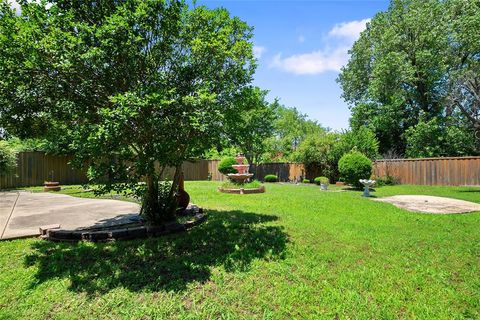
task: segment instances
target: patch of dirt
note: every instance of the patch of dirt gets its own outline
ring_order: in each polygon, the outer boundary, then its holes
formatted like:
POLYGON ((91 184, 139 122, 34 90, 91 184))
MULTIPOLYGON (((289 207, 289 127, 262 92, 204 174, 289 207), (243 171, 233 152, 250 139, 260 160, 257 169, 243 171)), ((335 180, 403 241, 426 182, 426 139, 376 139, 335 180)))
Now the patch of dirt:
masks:
POLYGON ((372 199, 375 201, 386 202, 395 205, 396 207, 411 211, 434 214, 454 214, 474 212, 480 212, 480 204, 466 201, 449 198, 420 195, 398 195, 389 197, 372 199))

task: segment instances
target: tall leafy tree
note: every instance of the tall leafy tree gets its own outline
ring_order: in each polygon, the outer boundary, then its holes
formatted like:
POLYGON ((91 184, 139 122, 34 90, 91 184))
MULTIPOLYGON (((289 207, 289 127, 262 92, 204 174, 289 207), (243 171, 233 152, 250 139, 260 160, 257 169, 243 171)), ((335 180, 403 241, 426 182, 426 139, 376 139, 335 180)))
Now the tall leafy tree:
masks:
POLYGON ((380 142, 380 151, 384 152, 390 149, 397 149, 402 152, 405 150, 404 132, 410 127, 416 125, 422 111, 429 119, 440 115, 444 112, 444 102, 447 83, 447 57, 445 53, 448 46, 447 20, 442 1, 436 0, 392 0, 389 9, 376 15, 371 21, 351 50, 351 58, 347 65, 343 68, 338 80, 343 90, 343 97, 350 104, 352 111, 351 125, 354 129, 366 125, 373 128, 380 142))
POLYGON ((480 35, 478 31, 480 28, 480 2, 473 0, 451 0, 446 2, 448 9, 447 13, 450 21, 449 30, 451 42, 449 54, 450 59, 449 88, 449 92, 447 102, 451 110, 458 109, 465 118, 468 128, 475 133, 477 146, 478 149, 480 142, 480 35))
POLYGON ((472 132, 466 130, 462 130, 462 124, 457 122, 455 118, 450 117, 443 119, 434 118, 428 121, 421 119, 417 125, 408 129, 405 134, 407 145, 406 156, 413 158, 429 157, 450 156, 466 156, 475 154, 475 140, 472 132), (443 123, 445 121, 448 123, 443 123))
POLYGON ((324 132, 317 134, 311 134, 303 139, 294 155, 294 159, 298 162, 305 164, 306 176, 310 178, 314 178, 319 175, 330 177, 333 177, 335 168, 331 160, 332 152, 338 140, 338 133, 324 132))
POLYGON ((275 161, 294 161, 296 157, 295 154, 301 142, 309 135, 316 135, 324 133, 326 130, 316 121, 308 119, 307 115, 300 112, 295 108, 291 108, 278 104, 276 108, 277 114, 274 124, 274 135, 266 141, 266 158, 275 161))
POLYGON ((258 163, 262 155, 265 151, 265 141, 273 135, 274 131, 274 123, 277 117, 276 110, 278 103, 277 101, 270 103, 266 101, 266 96, 268 92, 257 87, 248 87, 239 92, 234 101, 236 112, 229 115, 226 120, 229 141, 243 152, 248 162, 254 164, 258 163))
POLYGON ((87 166, 92 180, 103 184, 103 191, 137 189, 143 197, 142 213, 153 223, 158 224, 173 218, 177 206, 176 198, 183 160, 201 155, 217 141, 224 130, 222 124, 225 115, 236 111, 231 99, 250 82, 255 68, 251 42, 252 28, 223 9, 210 10, 202 6, 191 9, 181 0, 126 0, 84 1, 60 0, 45 2, 22 2, 21 14, 16 17, 5 1, 1 1, 0 44, 2 58, 0 62, 0 125, 16 136, 66 136, 79 164, 87 166), (167 166, 176 168, 172 183, 164 186, 159 180, 167 166), (146 182, 145 186, 137 183, 142 180, 146 182))

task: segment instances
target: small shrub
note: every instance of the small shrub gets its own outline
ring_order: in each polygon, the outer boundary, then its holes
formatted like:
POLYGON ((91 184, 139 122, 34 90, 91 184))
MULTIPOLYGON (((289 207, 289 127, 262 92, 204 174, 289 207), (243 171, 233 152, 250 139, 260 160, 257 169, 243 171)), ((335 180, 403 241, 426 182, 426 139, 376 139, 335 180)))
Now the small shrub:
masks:
POLYGON ((269 174, 264 177, 265 182, 271 182, 269 183, 278 182, 278 178, 277 175, 269 174))
POLYGON ((384 177, 378 177, 376 180, 376 185, 380 187, 383 186, 391 186, 399 184, 399 182, 397 178, 392 176, 386 176, 384 177))
POLYGON ((338 165, 340 174, 346 183, 358 188, 363 187, 359 181, 361 179, 369 179, 371 175, 372 171, 372 163, 370 159, 361 153, 357 151, 353 151, 341 157, 338 165))
POLYGON ((241 188, 248 189, 255 189, 261 187, 261 183, 257 180, 253 180, 253 181, 245 183, 238 183, 230 181, 227 181, 222 184, 222 187, 226 189, 237 189, 241 188))
POLYGON ((312 182, 308 179, 303 179, 303 181, 301 182, 306 183, 310 183, 312 182))
POLYGON ((327 185, 329 185, 329 179, 326 177, 322 176, 320 177, 316 177, 314 180, 314 182, 318 185, 322 184, 327 185))
POLYGON ((0 176, 5 175, 12 172, 16 167, 17 165, 17 155, 15 150, 10 146, 8 142, 4 141, 0 141, 0 176))
POLYGON ((218 171, 223 174, 226 175, 232 173, 237 173, 238 171, 231 166, 236 164, 236 161, 234 157, 224 157, 220 162, 218 166, 218 171))

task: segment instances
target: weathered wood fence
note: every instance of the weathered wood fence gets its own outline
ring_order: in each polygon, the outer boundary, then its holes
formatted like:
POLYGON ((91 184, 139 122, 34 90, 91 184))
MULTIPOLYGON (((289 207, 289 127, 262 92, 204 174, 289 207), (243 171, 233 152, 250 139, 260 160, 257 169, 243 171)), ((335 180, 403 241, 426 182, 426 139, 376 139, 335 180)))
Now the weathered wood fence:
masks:
POLYGON ((15 172, 6 176, 0 176, 0 189, 7 188, 12 188, 24 186, 34 186, 43 185, 44 181, 49 180, 59 181, 63 184, 79 184, 87 182, 87 178, 84 172, 75 169, 67 164, 73 159, 69 156, 59 156, 47 155, 42 152, 22 152, 18 154, 17 167, 15 172))
POLYGON ((399 182, 403 184, 424 185, 443 185, 458 186, 467 185, 476 186, 480 185, 480 157, 447 157, 443 158, 400 159, 384 160, 378 160, 375 162, 374 173, 377 177, 391 176, 397 178, 399 182))
POLYGON ((303 164, 293 163, 264 163, 266 164, 254 165, 250 167, 250 172, 254 174, 254 178, 263 181, 265 176, 269 174, 273 174, 278 176, 279 181, 297 181, 301 179, 305 176, 305 169, 303 164))
MULTIPOLYGON (((18 154, 17 168, 15 172, 6 176, 0 176, 0 189, 43 185, 44 181, 49 180, 54 180, 59 182, 64 185, 71 184, 81 184, 89 182, 84 171, 73 168, 69 163, 73 158, 69 156, 59 156, 47 155, 42 152, 22 152, 18 154)), ((219 160, 198 160, 196 161, 187 161, 182 164, 185 180, 205 180, 222 181, 227 178, 218 171, 219 160)), ((264 176, 268 174, 275 174, 279 176, 280 181, 293 181, 303 175, 303 165, 292 163, 272 163, 251 167, 250 171, 255 174, 255 179, 263 180, 264 176)), ((164 177, 173 177, 173 169, 165 170, 164 177)))
MULTIPOLYGON (((254 173, 254 178, 263 181, 265 176, 269 174, 273 174, 278 176, 279 181, 295 181, 301 177, 305 176, 304 167, 302 164, 294 163, 264 163, 266 164, 255 165, 251 165, 249 169, 250 173, 254 173)), ((211 180, 216 181, 223 181, 228 178, 222 174, 218 170, 219 160, 208 160, 208 173, 211 174, 211 180)), ((189 179, 185 178, 188 180, 195 180, 193 179, 189 179)), ((187 177, 187 174, 184 176, 187 177)))
MULTIPOLYGON (((383 160, 376 160, 374 167, 374 173, 376 177, 394 176, 401 184, 431 185, 480 185, 480 157, 452 157, 446 158, 403 159, 383 160)), ((23 152, 18 154, 18 165, 15 173, 0 178, 0 189, 30 186, 38 186, 43 184, 45 180, 53 180, 58 181, 62 184, 82 184, 88 181, 85 172, 72 168, 69 164, 73 157, 47 155, 42 152, 23 152)), ((280 181, 295 181, 306 176, 305 168, 302 164, 294 163, 269 163, 258 165, 252 165, 250 169, 255 179, 263 180, 266 174, 274 174, 278 176, 280 181)), ((186 180, 205 180, 222 181, 227 178, 218 172, 219 160, 199 160, 194 162, 186 161, 183 165, 184 176, 186 180)), ((173 170, 167 170, 165 176, 173 175, 173 170)))

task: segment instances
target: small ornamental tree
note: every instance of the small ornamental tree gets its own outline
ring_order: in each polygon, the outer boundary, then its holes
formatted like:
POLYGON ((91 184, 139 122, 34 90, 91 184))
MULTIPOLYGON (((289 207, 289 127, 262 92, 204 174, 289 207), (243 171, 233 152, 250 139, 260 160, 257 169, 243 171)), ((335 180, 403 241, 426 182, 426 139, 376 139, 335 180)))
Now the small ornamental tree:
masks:
POLYGON ((336 140, 336 134, 327 132, 323 132, 319 134, 312 134, 306 137, 300 144, 297 151, 295 153, 295 160, 300 163, 304 164, 307 172, 319 172, 324 175, 330 175, 331 173, 330 157, 332 149, 336 140))
POLYGON ((90 179, 102 186, 100 192, 132 190, 142 197, 142 212, 152 224, 159 224, 174 218, 182 161, 200 156, 214 145, 224 133, 223 119, 234 110, 233 97, 251 81, 255 66, 251 43, 252 29, 240 19, 233 17, 224 9, 211 10, 201 6, 191 9, 182 1, 143 0, 90 2, 66 0, 53 0, 47 2, 21 2, 21 13, 17 16, 3 0, 0 6, 0 126, 20 138, 44 135, 68 137, 69 146, 76 156, 76 165, 87 167, 90 179), (175 168, 172 183, 162 184, 160 178, 167 167, 175 168))
POLYGON ((356 151, 352 151, 352 152, 345 154, 340 160, 338 164, 340 175, 346 183, 350 184, 355 187, 360 188, 363 186, 359 181, 361 179, 369 179, 371 175, 372 171, 372 161, 367 157, 361 153, 356 151))

